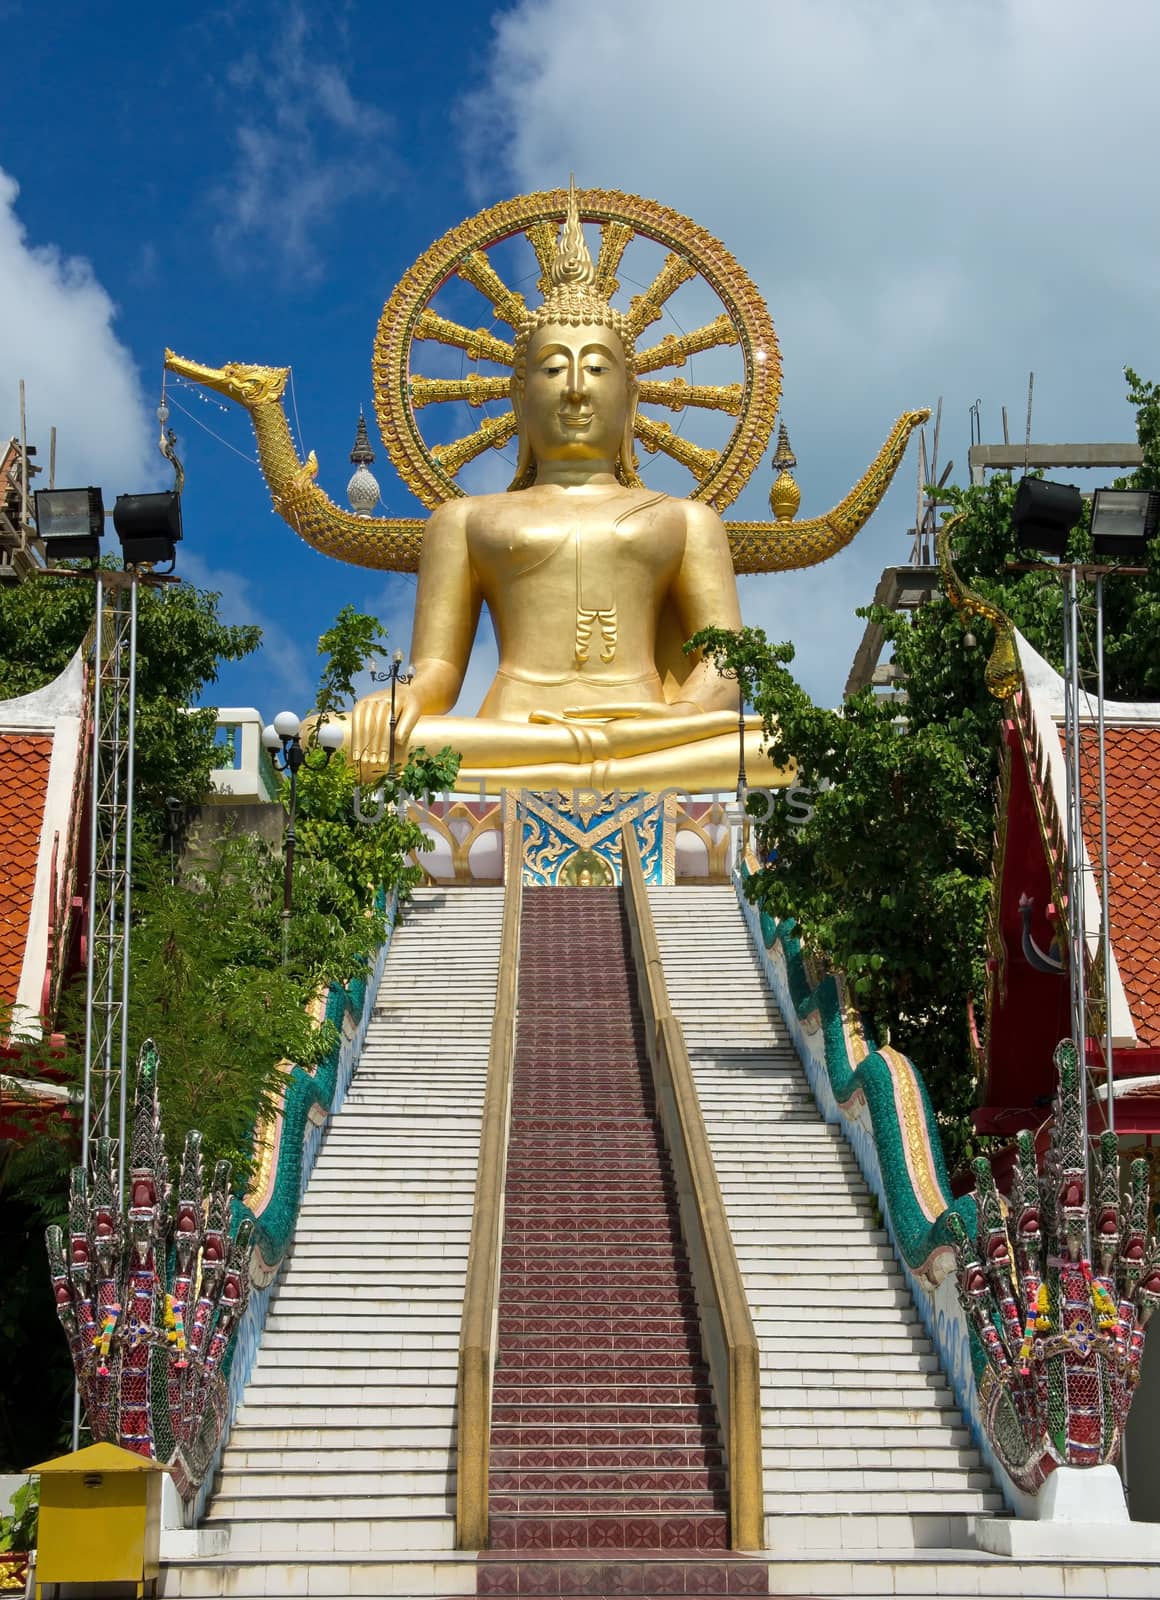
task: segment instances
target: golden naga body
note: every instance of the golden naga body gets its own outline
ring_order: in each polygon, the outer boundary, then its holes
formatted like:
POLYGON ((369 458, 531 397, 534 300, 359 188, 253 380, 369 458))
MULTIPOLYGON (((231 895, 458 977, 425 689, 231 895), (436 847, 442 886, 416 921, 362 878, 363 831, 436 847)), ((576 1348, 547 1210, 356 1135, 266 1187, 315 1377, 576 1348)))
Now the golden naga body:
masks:
MULTIPOLYGON (((494 791, 509 786, 708 790, 734 787, 738 752, 737 690, 706 662, 687 660, 680 644, 700 628, 741 626, 735 574, 804 567, 825 559, 848 543, 880 502, 923 411, 904 414, 861 483, 827 517, 794 522, 798 497, 785 430, 775 457, 774 523, 723 523, 717 509, 731 503, 765 451, 776 416, 780 371, 775 334, 756 289, 721 245, 685 218, 630 195, 553 192, 493 207, 431 247, 384 307, 375 353, 376 402, 383 438, 405 484, 434 511, 429 519, 374 519, 342 511, 316 486, 316 458, 298 458, 281 404, 287 370, 231 364, 215 370, 167 353, 168 368, 244 405, 253 420, 261 465, 277 510, 314 548, 354 564, 419 573, 412 643, 414 678, 400 699, 395 748, 451 746, 463 755, 462 780, 494 791), (701 275, 725 308, 705 326, 638 351, 636 342, 680 284, 701 275), (513 341, 447 321, 429 303, 451 272, 476 287, 514 331, 513 341), (505 397, 512 406, 460 440, 427 448, 415 412, 435 402, 461 401, 480 406, 505 397), (476 718, 452 718, 484 603, 495 625, 499 670, 476 718), (494 272, 484 250, 522 230, 539 258, 544 303, 534 310, 494 272), (621 312, 610 305, 620 258, 636 232, 670 248, 655 280, 621 312), (738 419, 723 451, 696 445, 639 410, 642 405, 716 410, 738 419), (646 376, 719 344, 740 346, 744 382, 719 387, 646 376), (520 450, 509 491, 468 497, 453 479, 468 461, 515 438, 520 450), (508 368, 507 374, 425 379, 410 364, 415 340, 457 346, 468 359, 508 368), (637 475, 636 443, 680 462, 696 480, 688 499, 648 491, 637 475), (601 223, 601 249, 593 263, 580 219, 601 223)), ((369 778, 388 766, 389 698, 371 694, 348 719, 348 746, 369 778)), ((760 727, 749 718, 746 757, 751 785, 787 780, 760 751, 760 727)))

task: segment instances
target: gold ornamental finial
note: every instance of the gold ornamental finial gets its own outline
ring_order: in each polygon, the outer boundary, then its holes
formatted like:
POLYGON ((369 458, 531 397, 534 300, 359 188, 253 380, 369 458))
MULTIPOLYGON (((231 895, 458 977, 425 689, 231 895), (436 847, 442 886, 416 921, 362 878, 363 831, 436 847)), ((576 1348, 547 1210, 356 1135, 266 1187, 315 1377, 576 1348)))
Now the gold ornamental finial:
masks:
POLYGON ((547 272, 550 299, 553 291, 570 287, 592 288, 596 280, 596 270, 583 234, 573 174, 570 178, 568 206, 555 257, 547 272))
POLYGON ((770 506, 777 523, 791 522, 800 506, 801 491, 791 474, 797 463, 790 444, 787 427, 783 420, 779 426, 778 442, 772 461, 773 468, 780 469, 770 492, 770 506))

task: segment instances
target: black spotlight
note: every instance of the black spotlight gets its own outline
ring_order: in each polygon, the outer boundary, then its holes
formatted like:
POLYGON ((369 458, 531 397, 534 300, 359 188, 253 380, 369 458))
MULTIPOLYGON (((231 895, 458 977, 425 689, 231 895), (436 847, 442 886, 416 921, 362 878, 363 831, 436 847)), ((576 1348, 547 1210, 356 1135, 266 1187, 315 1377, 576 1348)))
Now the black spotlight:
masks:
POLYGON ((1097 557, 1124 557, 1132 565, 1145 565, 1147 544, 1160 533, 1160 491, 1100 489, 1093 494, 1091 526, 1094 550, 1097 557))
POLYGON ((100 542, 104 529, 104 508, 101 488, 91 486, 86 488, 35 491, 35 510, 38 536, 43 543, 48 560, 79 559, 97 562, 100 551, 100 542))
POLYGON ((157 493, 121 495, 116 498, 113 514, 114 526, 120 540, 125 565, 172 563, 175 559, 175 545, 182 537, 180 494, 171 490, 157 493))
POLYGON ((1013 524, 1019 546, 1062 558, 1065 554, 1068 535, 1079 520, 1082 509, 1082 494, 1075 486, 1025 476, 1020 482, 1014 502, 1013 524))

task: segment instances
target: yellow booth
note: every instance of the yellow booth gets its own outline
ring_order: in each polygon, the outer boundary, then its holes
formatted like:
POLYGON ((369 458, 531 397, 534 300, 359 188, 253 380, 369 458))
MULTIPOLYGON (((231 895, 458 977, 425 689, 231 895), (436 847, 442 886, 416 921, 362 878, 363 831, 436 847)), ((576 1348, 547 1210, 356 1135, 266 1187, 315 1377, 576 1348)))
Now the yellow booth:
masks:
POLYGON ((107 1443, 100 1443, 27 1469, 40 1475, 40 1507, 35 1575, 37 1600, 47 1585, 103 1583, 136 1584, 138 1597, 158 1578, 163 1467, 139 1455, 107 1443))

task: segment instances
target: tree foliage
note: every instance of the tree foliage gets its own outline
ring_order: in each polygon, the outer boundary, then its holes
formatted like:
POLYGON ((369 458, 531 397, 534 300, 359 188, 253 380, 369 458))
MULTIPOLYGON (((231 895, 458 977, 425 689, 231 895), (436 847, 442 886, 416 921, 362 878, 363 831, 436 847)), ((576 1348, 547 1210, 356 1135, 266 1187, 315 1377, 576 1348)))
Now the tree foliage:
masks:
MULTIPOLYGON (((913 1055, 928 1079, 952 1163, 972 1153, 969 1112, 976 1095, 966 1020, 967 997, 982 991, 982 938, 989 888, 1001 707, 988 695, 982 674, 994 638, 981 622, 967 629, 940 594, 915 613, 897 614, 871 607, 859 613, 880 623, 906 682, 906 707, 884 703, 865 690, 836 711, 814 705, 790 672, 791 647, 770 644, 757 628, 703 642, 725 665, 756 676, 751 702, 763 717, 770 750, 776 760, 795 759, 810 805, 794 794, 780 796, 758 833, 767 863, 749 882, 749 893, 778 917, 794 916, 809 947, 846 974, 877 1035, 913 1055)), ((1016 484, 996 475, 983 486, 942 491, 954 510, 964 513, 955 533, 955 564, 966 583, 1002 608, 1039 652, 1059 668, 1062 654, 1062 597, 1059 579, 1048 571, 1008 571, 1008 563, 1030 554, 1017 548, 1011 518, 1016 484)), ((1106 582, 1106 693, 1115 698, 1160 699, 1160 542, 1150 550, 1149 574, 1144 580, 1110 577, 1106 582)), ((1128 372, 1129 398, 1136 407, 1145 463, 1133 480, 1142 487, 1160 486, 1160 388, 1128 372)), ((1087 513, 1070 539, 1072 560, 1091 555, 1087 513)))
MULTIPOLYGON (((430 795, 454 784, 458 757, 417 751, 380 797, 356 809, 357 771, 339 755, 327 766, 313 749, 298 779, 298 839, 286 960, 282 942, 283 852, 253 835, 229 833, 189 850, 173 880, 163 838, 167 795, 198 805, 217 761, 213 711, 190 713, 184 708, 216 675, 219 660, 237 660, 257 645, 259 629, 227 626, 217 616, 217 596, 178 586, 140 594, 137 739, 138 821, 134 866, 132 963, 128 1020, 130 1062, 149 1036, 159 1047, 166 1140, 174 1164, 189 1128, 202 1131, 206 1164, 230 1158, 241 1189, 249 1176, 254 1125, 278 1090, 284 1060, 312 1068, 336 1043, 333 1024, 315 1021, 311 1006, 330 984, 364 973, 386 934, 380 889, 406 888, 421 875, 407 857, 427 841, 404 809, 407 795, 430 795)), ((63 1444, 71 1373, 44 1272, 43 1228, 66 1217, 68 1171, 78 1152, 57 1121, 47 1127, 30 1109, 26 1128, 0 1151, 0 1341, 11 1366, 35 1380, 9 1387, 0 1401, 0 1470, 15 1470, 63 1444)), ((92 585, 40 580, 0 593, 0 697, 30 692, 57 676, 86 637, 92 618, 92 585)), ((319 642, 325 661, 317 704, 322 715, 338 714, 353 694, 353 678, 386 636, 376 621, 347 607, 319 642)), ((57 1077, 80 1084, 84 981, 67 993, 59 1023, 73 1045, 51 1063, 57 1077)), ((6 1067, 14 1075, 39 1076, 41 1047, 28 1045, 6 1067)))
MULTIPOLYGON (((208 709, 190 710, 206 686, 215 681, 221 661, 238 661, 257 648, 262 632, 257 626, 225 624, 218 614, 219 595, 184 583, 139 589, 136 760, 137 815, 140 825, 157 832, 164 828, 166 796, 173 795, 189 806, 199 803, 208 787, 210 771, 217 765, 214 712, 208 709)), ((31 693, 59 675, 92 632, 95 599, 91 581, 40 578, 0 588, 0 699, 31 693)))

